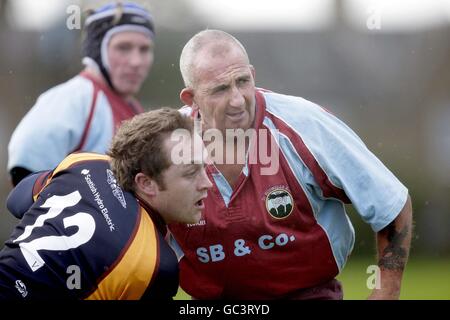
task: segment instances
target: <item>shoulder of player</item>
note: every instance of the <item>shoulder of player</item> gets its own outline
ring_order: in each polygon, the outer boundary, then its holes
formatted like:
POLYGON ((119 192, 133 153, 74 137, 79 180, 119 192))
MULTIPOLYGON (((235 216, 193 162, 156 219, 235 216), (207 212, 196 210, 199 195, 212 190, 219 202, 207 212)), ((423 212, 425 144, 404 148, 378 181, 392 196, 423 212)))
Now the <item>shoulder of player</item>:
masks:
POLYGON ((43 104, 48 107, 53 106, 59 109, 65 106, 69 106, 72 108, 75 106, 83 107, 84 106, 89 107, 92 100, 93 99, 94 87, 93 83, 88 79, 87 79, 78 75, 65 82, 57 85, 47 90, 39 96, 36 104, 43 104))
POLYGON ((272 92, 260 92, 263 94, 266 104, 266 112, 290 125, 295 127, 303 125, 308 125, 319 124, 331 117, 334 117, 327 109, 317 104, 303 98, 295 96, 280 94, 272 92))
POLYGON ((69 155, 57 166, 53 172, 53 176, 54 175, 59 172, 80 164, 93 163, 103 162, 105 165, 109 167, 109 156, 101 154, 85 152, 81 152, 79 153, 73 153, 69 155))

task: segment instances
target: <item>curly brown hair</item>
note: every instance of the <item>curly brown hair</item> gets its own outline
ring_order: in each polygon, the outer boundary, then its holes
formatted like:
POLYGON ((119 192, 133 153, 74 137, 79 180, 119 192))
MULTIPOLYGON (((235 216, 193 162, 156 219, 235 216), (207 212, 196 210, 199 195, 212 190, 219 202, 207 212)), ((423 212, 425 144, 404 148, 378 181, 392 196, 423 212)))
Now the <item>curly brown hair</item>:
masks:
POLYGON ((146 112, 136 116, 129 120, 123 122, 113 139, 108 154, 111 159, 111 167, 120 186, 127 191, 135 191, 135 184, 134 180, 136 175, 141 172, 155 180, 162 189, 166 188, 162 179, 162 174, 164 170, 170 167, 171 163, 168 155, 164 147, 164 141, 166 136, 177 129, 186 129, 193 133, 193 120, 176 110, 164 106, 163 108, 146 112))

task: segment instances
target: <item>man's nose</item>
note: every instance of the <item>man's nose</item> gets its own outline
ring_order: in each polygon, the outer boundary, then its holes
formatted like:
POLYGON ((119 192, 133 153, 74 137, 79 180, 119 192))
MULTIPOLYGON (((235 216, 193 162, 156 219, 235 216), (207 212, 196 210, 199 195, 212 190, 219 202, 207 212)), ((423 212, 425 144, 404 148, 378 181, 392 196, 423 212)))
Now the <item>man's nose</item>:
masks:
POLYGON ((144 58, 137 48, 136 48, 132 50, 129 57, 129 64, 132 66, 138 66, 142 64, 144 58))
POLYGON ((233 85, 231 94, 232 94, 230 102, 230 105, 236 107, 241 107, 243 104, 244 106, 245 101, 244 97, 240 90, 236 87, 234 86, 233 85))
POLYGON ((207 174, 205 169, 203 167, 200 177, 200 179, 198 187, 199 187, 199 190, 209 189, 212 187, 212 183, 209 178, 207 174))

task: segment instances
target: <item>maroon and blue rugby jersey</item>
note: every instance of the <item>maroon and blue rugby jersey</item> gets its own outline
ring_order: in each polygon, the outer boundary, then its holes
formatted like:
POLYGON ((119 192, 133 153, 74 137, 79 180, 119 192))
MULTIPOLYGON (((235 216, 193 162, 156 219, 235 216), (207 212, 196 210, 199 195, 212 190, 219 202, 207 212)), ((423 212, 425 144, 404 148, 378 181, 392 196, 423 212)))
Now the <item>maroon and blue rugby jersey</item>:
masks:
MULTIPOLYGON (((352 250, 354 242, 354 230, 345 210, 345 204, 352 203, 363 219, 377 232, 393 221, 405 204, 408 192, 401 182, 369 151, 359 137, 339 119, 323 108, 302 98, 257 90, 256 97, 255 135, 248 152, 246 162, 235 184, 231 186, 219 170, 213 164, 207 167, 208 174, 213 184, 205 201, 205 211, 199 223, 187 225, 181 223, 170 225, 180 259, 180 284, 183 289, 197 299, 268 299, 299 298, 305 289, 318 286, 331 281, 343 268, 352 250)), ((186 107, 180 110, 186 114, 193 111, 186 107)))

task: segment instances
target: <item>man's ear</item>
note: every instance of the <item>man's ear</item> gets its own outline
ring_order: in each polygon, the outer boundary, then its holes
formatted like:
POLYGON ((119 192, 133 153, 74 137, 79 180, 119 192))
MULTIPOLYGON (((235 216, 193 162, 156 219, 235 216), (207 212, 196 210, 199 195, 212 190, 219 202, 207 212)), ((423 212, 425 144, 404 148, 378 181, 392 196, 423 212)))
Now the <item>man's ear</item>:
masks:
POLYGON ((190 106, 194 108, 193 103, 194 105, 193 97, 194 99, 194 94, 192 89, 190 88, 184 88, 180 93, 180 100, 186 105, 190 106))
POLYGON ((251 75, 252 73, 253 79, 255 82, 255 69, 252 64, 251 66, 250 64, 251 75))
POLYGON ((141 193, 146 195, 147 196, 151 197, 156 196, 159 189, 157 184, 155 180, 140 172, 135 177, 136 193, 141 193))

